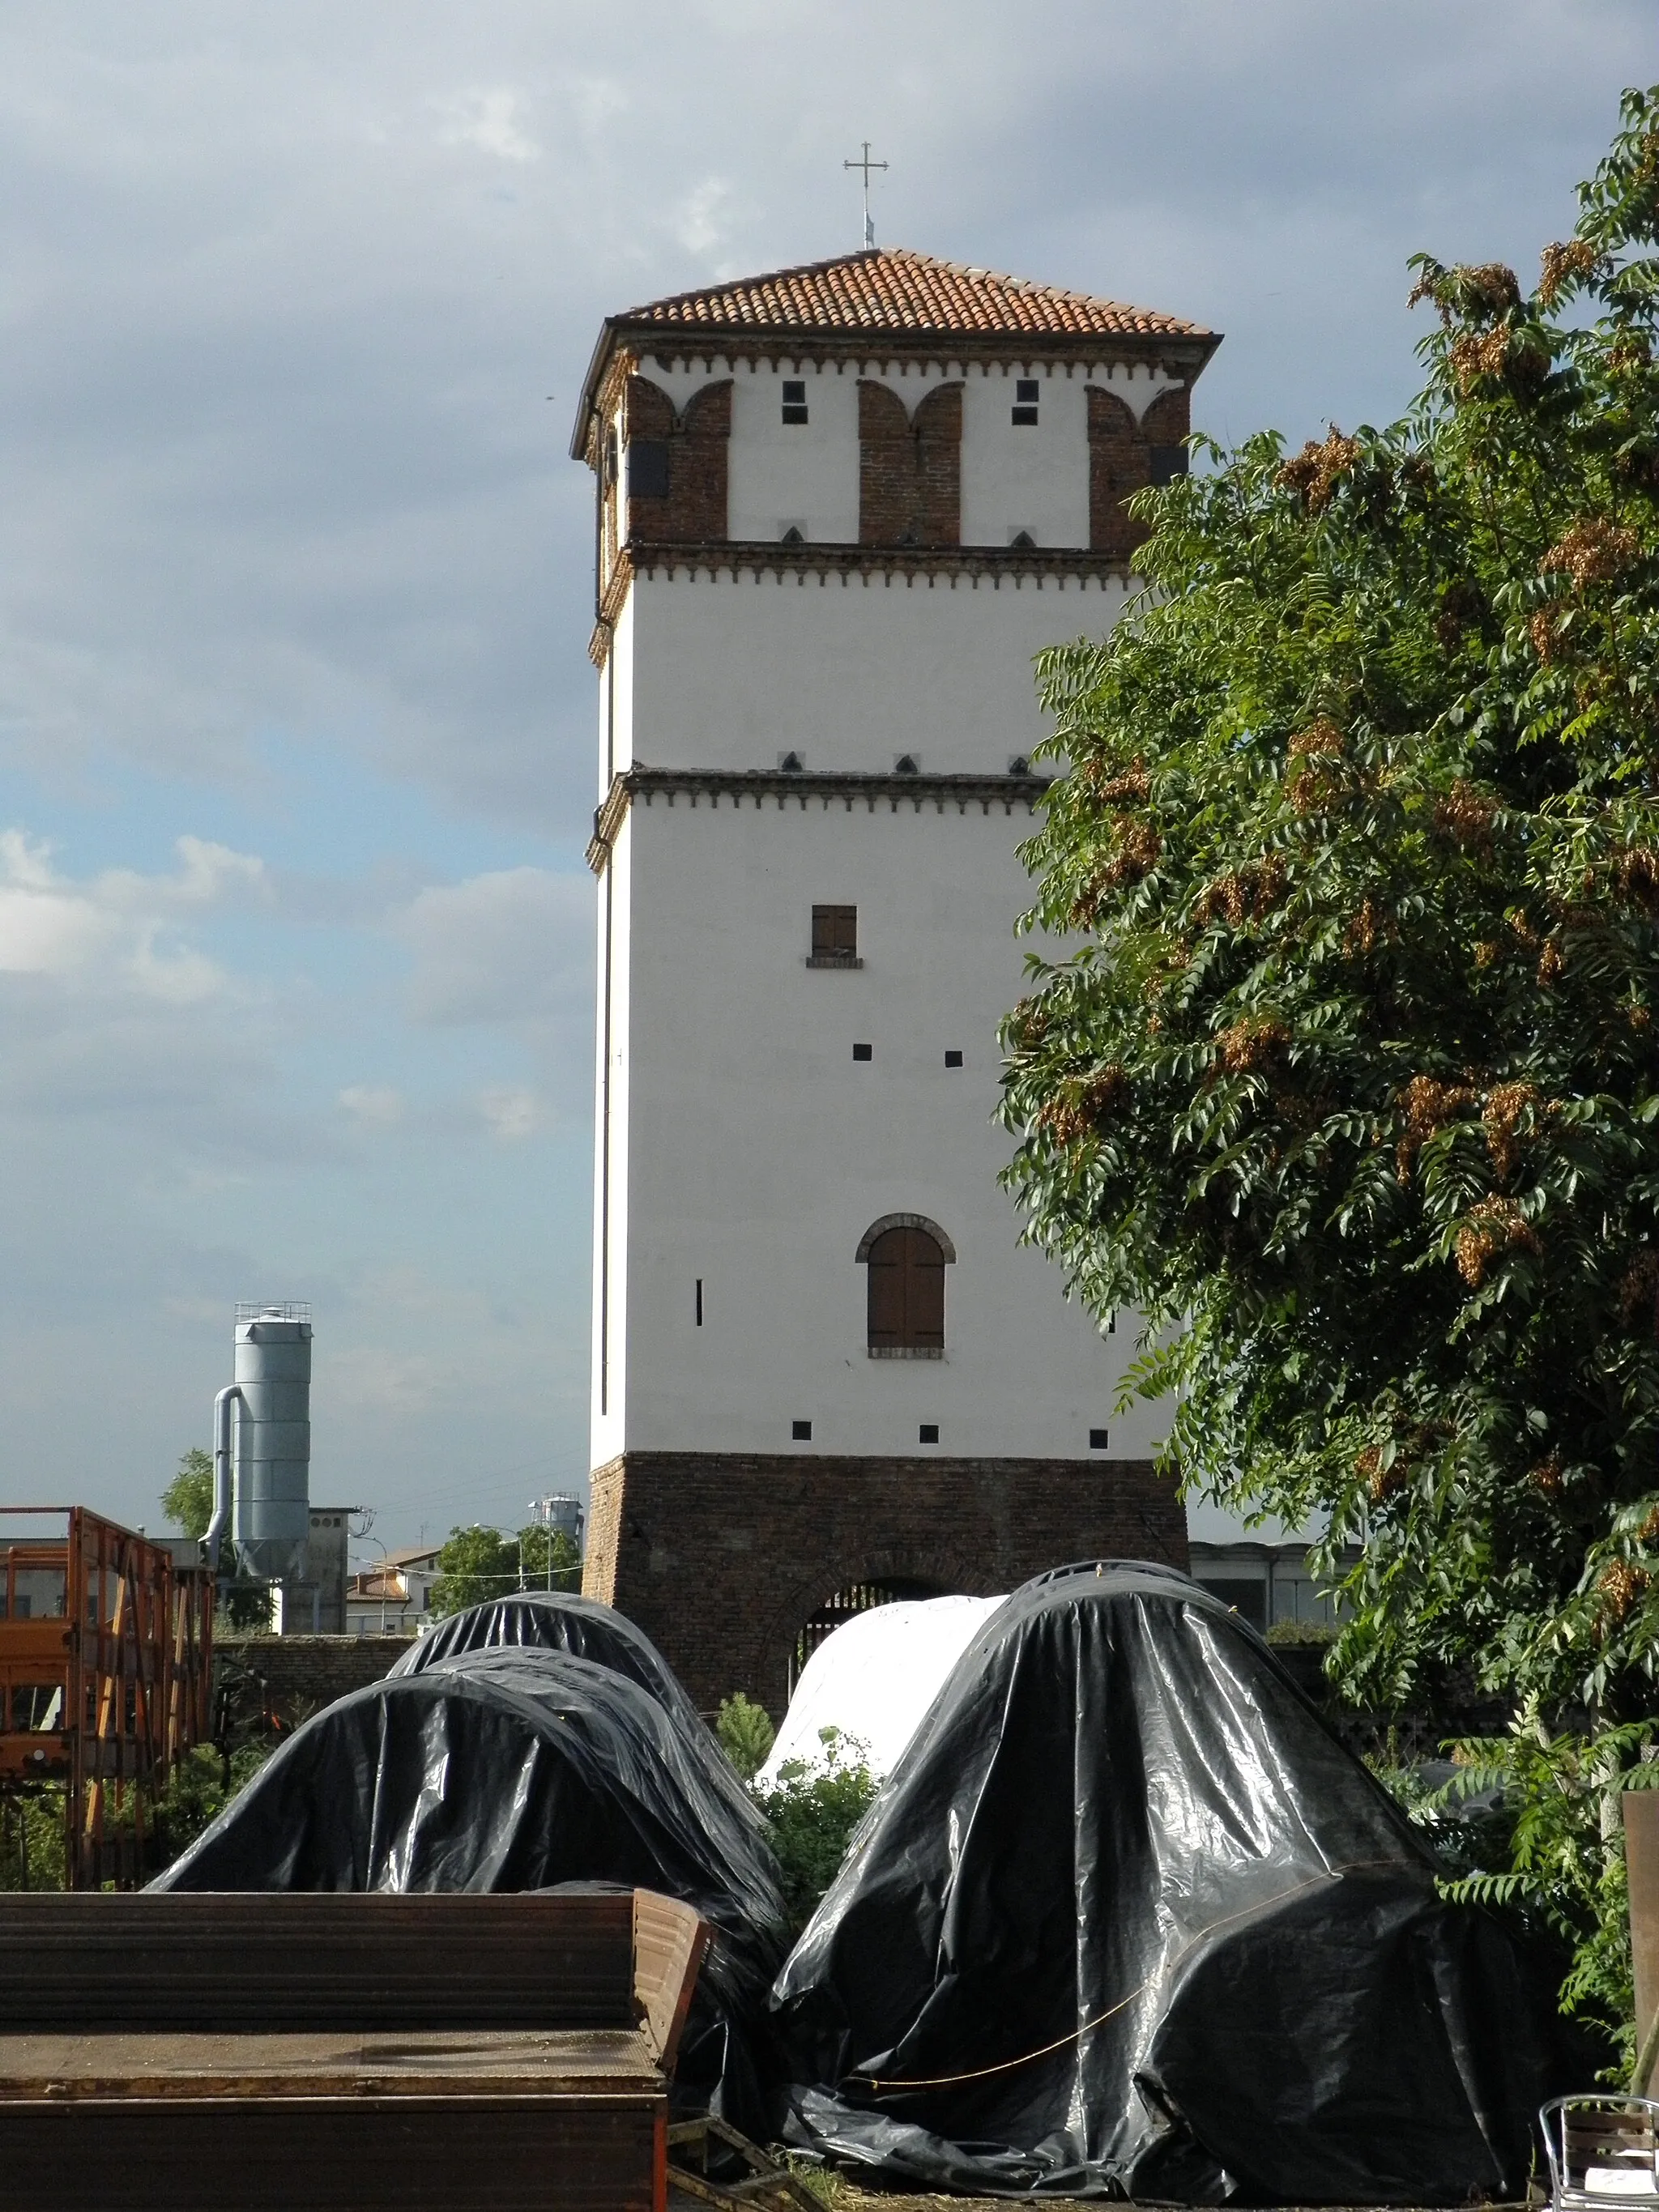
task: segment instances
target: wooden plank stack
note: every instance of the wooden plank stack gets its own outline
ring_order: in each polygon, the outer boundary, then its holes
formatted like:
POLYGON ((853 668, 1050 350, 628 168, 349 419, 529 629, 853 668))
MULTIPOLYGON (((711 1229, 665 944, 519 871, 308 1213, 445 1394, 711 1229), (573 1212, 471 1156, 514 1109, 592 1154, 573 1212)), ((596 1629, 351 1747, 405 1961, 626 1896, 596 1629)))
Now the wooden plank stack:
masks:
POLYGON ((338 2212, 663 2211, 667 2076, 709 1931, 690 1907, 644 1892, 593 1894, 489 1896, 254 1893, 15 1894, 0 1899, 7 1994, 0 2036, 0 2127, 6 2201, 40 2212, 284 2212, 319 2204, 338 2212))

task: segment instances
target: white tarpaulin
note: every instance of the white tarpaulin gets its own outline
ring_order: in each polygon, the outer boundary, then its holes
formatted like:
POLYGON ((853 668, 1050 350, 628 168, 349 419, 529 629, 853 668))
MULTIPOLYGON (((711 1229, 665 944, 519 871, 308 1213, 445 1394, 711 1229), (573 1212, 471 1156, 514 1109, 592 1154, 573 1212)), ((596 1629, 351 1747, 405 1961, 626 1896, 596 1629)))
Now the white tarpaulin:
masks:
POLYGON ((889 1774, 972 1636, 1006 1598, 953 1595, 932 1600, 888 1603, 855 1615, 832 1633, 807 1661, 760 1779, 767 1787, 775 1784, 780 1766, 793 1759, 819 1765, 825 1755, 820 1731, 833 1727, 864 1747, 872 1772, 889 1774))

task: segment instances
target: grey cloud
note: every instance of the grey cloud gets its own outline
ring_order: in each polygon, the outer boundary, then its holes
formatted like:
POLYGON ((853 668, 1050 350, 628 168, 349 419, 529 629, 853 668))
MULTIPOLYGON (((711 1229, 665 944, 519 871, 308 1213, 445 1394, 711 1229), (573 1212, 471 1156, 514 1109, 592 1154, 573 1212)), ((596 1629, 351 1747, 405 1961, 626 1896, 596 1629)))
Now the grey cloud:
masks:
POLYGON ((476 877, 456 885, 424 889, 395 921, 395 932, 415 956, 409 1003, 415 1019, 437 1024, 527 1022, 577 1013, 586 1019, 592 963, 593 897, 591 882, 525 866, 476 877))

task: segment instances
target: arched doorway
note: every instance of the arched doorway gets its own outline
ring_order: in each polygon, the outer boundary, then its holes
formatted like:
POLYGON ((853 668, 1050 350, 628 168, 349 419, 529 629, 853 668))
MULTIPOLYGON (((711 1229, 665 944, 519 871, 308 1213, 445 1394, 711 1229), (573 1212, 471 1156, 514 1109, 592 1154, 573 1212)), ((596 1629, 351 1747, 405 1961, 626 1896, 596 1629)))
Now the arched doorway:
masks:
POLYGON ((834 1631, 854 1615, 890 1602, 931 1599, 944 1594, 934 1583, 911 1578, 890 1577, 850 1584, 823 1601, 799 1630, 789 1659, 787 1692, 791 1696, 809 1659, 834 1631))

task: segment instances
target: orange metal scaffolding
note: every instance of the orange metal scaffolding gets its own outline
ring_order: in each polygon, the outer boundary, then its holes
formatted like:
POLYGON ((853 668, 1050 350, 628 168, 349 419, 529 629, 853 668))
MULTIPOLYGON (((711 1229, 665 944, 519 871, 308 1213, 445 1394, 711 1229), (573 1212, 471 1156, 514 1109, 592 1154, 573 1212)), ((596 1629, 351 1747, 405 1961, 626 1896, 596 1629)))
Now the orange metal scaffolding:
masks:
POLYGON ((52 1783, 64 1789, 69 1885, 73 1887, 134 1887, 149 1870, 149 1815, 175 1757, 210 1735, 213 1578, 205 1570, 178 1565, 171 1551, 82 1507, 0 1507, 0 1793, 52 1783), (61 1522, 64 1532, 8 1534, 5 1522, 61 1522))

